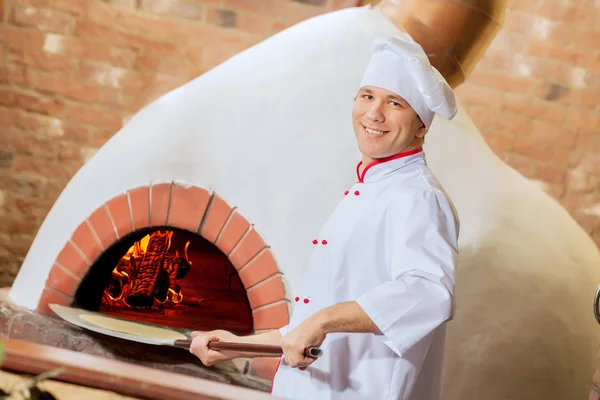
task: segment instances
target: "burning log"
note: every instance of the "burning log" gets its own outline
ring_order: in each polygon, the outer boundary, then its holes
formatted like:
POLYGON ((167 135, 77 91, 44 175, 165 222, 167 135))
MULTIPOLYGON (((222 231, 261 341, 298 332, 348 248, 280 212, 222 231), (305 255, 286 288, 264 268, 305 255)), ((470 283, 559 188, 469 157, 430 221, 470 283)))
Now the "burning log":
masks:
POLYGON ((160 274, 164 271, 163 266, 169 246, 171 235, 167 232, 159 232, 154 233, 149 240, 148 247, 138 268, 136 278, 132 280, 131 291, 127 299, 127 303, 133 306, 153 306, 155 295, 157 292, 160 281, 160 274))
POLYGON ((126 298, 130 291, 131 285, 130 283, 136 278, 137 270, 137 266, 134 256, 120 258, 117 266, 113 271, 113 278, 105 291, 104 296, 108 296, 108 300, 117 301, 123 298, 126 298))
POLYGON ((168 301, 177 304, 183 300, 181 286, 176 282, 187 275, 191 268, 191 263, 188 258, 187 251, 190 242, 186 242, 183 258, 177 250, 174 256, 170 250, 173 231, 155 231, 136 242, 120 260, 112 272, 112 279, 103 294, 103 302, 108 305, 115 306, 119 304, 131 307, 152 307, 158 303, 162 304, 168 301))
POLYGON ((182 279, 190 270, 191 266, 185 258, 177 256, 167 256, 165 259, 164 268, 168 276, 171 281, 182 279))
POLYGON ((191 267, 190 263, 184 258, 177 255, 173 256, 168 254, 165 258, 164 267, 164 277, 161 283, 165 283, 158 292, 157 299, 161 302, 165 302, 170 291, 172 294, 172 301, 176 303, 181 300, 181 287, 176 282, 176 280, 181 279, 188 273, 191 267))
POLYGON ((138 268, 136 260, 133 256, 126 260, 121 260, 118 265, 118 270, 123 274, 126 275, 127 279, 131 282, 135 281, 137 274, 138 268), (120 269, 119 267, 120 265, 122 265, 120 269))
POLYGON ((121 296, 126 300, 131 291, 132 283, 136 280, 137 276, 138 268, 138 263, 132 255, 129 259, 122 273, 127 276, 123 282, 124 289, 121 296))

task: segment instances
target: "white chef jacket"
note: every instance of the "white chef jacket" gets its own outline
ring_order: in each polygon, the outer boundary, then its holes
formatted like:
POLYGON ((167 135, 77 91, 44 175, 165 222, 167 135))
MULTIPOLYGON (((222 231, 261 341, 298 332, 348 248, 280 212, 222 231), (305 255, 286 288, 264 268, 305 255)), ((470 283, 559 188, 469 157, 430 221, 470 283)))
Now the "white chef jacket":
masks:
POLYGON ((296 304, 289 325, 281 329, 282 336, 319 310, 344 301, 356 301, 379 328, 382 334, 360 333, 333 333, 328 335, 321 347, 325 354, 304 371, 289 367, 282 358, 274 379, 272 395, 292 399, 393 399, 438 400, 441 395, 441 379, 445 334, 445 321, 452 318, 454 307, 453 297, 455 267, 458 251, 459 221, 452 203, 428 168, 422 148, 375 162, 363 168, 360 162, 357 168, 358 182, 348 191, 313 241, 314 248, 311 254, 303 285, 295 297, 296 304))

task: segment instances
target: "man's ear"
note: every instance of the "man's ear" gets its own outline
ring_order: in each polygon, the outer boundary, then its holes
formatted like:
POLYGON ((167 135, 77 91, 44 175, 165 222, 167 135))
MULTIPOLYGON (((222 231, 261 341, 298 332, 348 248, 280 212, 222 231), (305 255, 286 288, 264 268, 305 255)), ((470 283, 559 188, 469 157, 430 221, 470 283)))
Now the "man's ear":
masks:
POLYGON ((416 134, 416 137, 420 139, 424 138, 426 134, 428 131, 428 129, 419 117, 417 117, 418 122, 419 126, 418 130, 416 134))

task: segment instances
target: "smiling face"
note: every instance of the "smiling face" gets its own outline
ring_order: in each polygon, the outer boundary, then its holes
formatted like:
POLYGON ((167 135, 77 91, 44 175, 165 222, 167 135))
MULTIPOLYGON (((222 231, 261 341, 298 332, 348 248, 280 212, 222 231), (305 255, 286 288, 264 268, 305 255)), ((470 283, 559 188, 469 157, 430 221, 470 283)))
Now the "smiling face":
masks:
POLYGON ((375 160, 415 149, 422 146, 427 129, 421 121, 414 109, 401 97, 390 91, 377 87, 365 86, 360 89, 355 100, 352 115, 353 125, 359 149, 363 155, 363 161, 365 165, 375 160))

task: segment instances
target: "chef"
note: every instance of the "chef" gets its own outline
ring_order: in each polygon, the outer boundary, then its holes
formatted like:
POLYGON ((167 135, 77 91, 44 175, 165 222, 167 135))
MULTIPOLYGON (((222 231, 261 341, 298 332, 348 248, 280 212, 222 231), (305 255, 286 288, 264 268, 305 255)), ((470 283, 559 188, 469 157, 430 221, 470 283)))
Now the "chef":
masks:
POLYGON ((190 351, 209 366, 241 355, 207 349, 210 340, 232 341, 281 345, 284 353, 274 379, 272 393, 284 399, 402 399, 428 400, 441 398, 441 377, 445 335, 445 322, 452 318, 454 306, 453 295, 458 247, 459 222, 451 201, 427 166, 422 145, 436 113, 450 120, 458 112, 453 92, 439 72, 431 66, 422 48, 412 40, 389 38, 375 38, 371 49, 372 53, 357 94, 352 113, 352 122, 362 159, 356 167, 357 182, 347 192, 315 238, 304 284, 294 298, 297 303, 288 326, 254 336, 238 337, 226 331, 194 332, 190 351), (317 359, 304 356, 304 349, 318 345, 325 353, 317 359))

